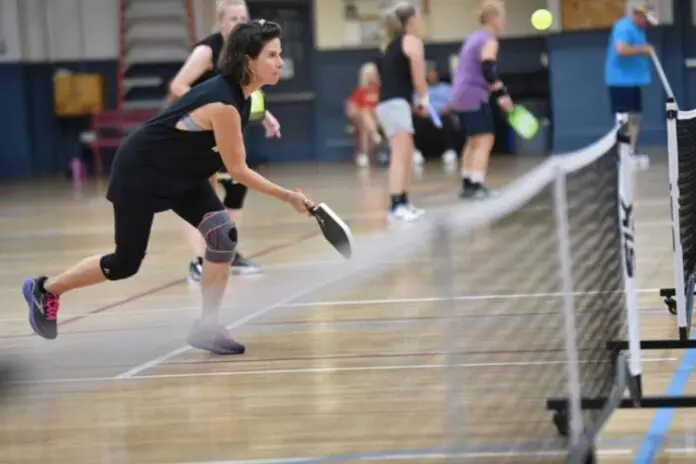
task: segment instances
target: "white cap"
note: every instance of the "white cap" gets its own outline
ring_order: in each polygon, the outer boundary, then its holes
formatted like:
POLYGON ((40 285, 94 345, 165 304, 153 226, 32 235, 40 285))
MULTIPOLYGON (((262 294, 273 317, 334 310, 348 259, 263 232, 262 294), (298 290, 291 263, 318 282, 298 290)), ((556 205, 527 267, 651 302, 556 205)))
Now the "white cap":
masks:
POLYGON ((654 7, 650 2, 637 0, 627 2, 627 5, 632 12, 636 13, 643 14, 651 25, 655 25, 659 24, 659 19, 654 7))

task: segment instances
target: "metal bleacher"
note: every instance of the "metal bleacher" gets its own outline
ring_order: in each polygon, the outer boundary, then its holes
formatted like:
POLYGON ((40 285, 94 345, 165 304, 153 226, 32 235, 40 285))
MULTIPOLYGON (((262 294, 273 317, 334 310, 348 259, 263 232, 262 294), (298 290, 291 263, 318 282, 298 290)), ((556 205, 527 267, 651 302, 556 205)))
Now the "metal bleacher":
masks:
POLYGON ((116 108, 96 113, 92 120, 89 142, 94 157, 95 173, 100 176, 104 165, 102 149, 115 149, 131 130, 159 111, 167 94, 169 82, 187 57, 196 38, 193 12, 191 0, 120 0, 119 55, 117 101, 116 108))

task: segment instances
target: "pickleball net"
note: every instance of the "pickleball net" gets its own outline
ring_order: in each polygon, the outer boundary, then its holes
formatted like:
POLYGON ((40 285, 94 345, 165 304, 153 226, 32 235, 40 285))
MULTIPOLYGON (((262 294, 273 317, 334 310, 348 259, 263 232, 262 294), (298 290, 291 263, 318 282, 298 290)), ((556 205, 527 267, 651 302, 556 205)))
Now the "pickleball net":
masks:
POLYGON ((660 290, 670 309, 677 316, 678 336, 681 341, 689 341, 692 322, 694 299, 694 291, 696 285, 696 198, 694 176, 696 172, 696 149, 693 145, 696 141, 696 110, 684 111, 678 109, 676 103, 673 99, 666 104, 667 124, 667 137, 672 229, 674 288, 660 290))
MULTIPOLYGON (((601 139, 578 152, 550 157, 488 200, 431 209, 421 221, 374 234, 356 234, 353 259, 270 273, 257 283, 238 289, 233 286, 221 320, 235 327, 234 335, 248 345, 247 355, 230 360, 229 375, 216 377, 233 396, 221 399, 216 421, 228 416, 240 430, 260 430, 244 438, 260 457, 287 462, 346 462, 390 458, 426 462, 447 458, 473 459, 476 463, 539 462, 581 462, 590 451, 596 435, 625 392, 624 362, 614 363, 607 344, 638 328, 630 297, 634 270, 630 218, 624 214, 632 199, 624 191, 625 177, 619 124, 601 139), (611 398, 601 411, 581 411, 580 398, 611 398), (254 377, 255 395, 238 399, 233 393, 244 387, 245 374, 254 377), (567 398, 567 411, 560 417, 547 407, 548 398, 567 398), (285 454, 278 457, 273 444, 285 454)), ((163 353, 173 338, 185 333, 194 314, 190 313, 145 332, 120 334, 120 344, 104 350, 122 353, 143 351, 145 343, 163 353)), ((182 376, 196 365, 197 355, 179 351, 175 357, 158 359, 158 367, 172 365, 182 376)), ((84 364, 89 357, 104 364, 108 360, 96 342, 92 351, 70 359, 84 364)), ((631 351, 630 375, 640 376, 640 353, 631 351)), ((149 372, 129 371, 122 378, 141 377, 149 372)), ((308 246, 328 246, 319 239, 308 246)), ((190 421, 206 419, 192 413, 190 421)))
MULTIPOLYGON (((599 141, 577 152, 553 156, 517 180, 491 199, 469 205, 431 209, 425 219, 401 229, 356 238, 354 259, 313 270, 291 284, 297 293, 282 304, 303 320, 311 320, 318 341, 304 346, 301 355, 321 358, 336 349, 341 360, 327 361, 335 368, 334 374, 352 385, 333 392, 333 420, 344 420, 350 436, 328 440, 346 453, 326 459, 361 459, 403 456, 421 459, 450 456, 485 462, 578 462, 590 452, 594 438, 625 393, 628 371, 632 377, 640 376, 640 351, 632 349, 630 368, 607 349, 608 342, 626 339, 630 329, 638 333, 633 282, 635 270, 629 185, 618 124, 599 141), (603 409, 581 411, 580 398, 607 398, 603 409), (567 398, 568 408, 560 416, 547 408, 549 398, 567 398)), ((268 298, 289 290, 277 288, 266 293, 268 298)), ((287 315, 284 308, 275 317, 287 315)))

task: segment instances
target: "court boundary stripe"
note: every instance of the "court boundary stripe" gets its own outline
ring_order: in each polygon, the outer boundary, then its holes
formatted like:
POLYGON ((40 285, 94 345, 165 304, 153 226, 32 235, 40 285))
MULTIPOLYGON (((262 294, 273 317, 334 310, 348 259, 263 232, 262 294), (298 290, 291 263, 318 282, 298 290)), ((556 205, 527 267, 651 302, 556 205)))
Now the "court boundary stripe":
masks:
MULTIPOLYGON (((661 408, 656 411, 646 434, 641 443, 633 463, 636 464, 649 464, 653 463, 668 433, 671 426, 675 410, 675 408, 661 408)), ((681 360, 672 377, 665 393, 666 396, 675 396, 682 395, 690 378, 696 363, 696 350, 688 349, 682 356, 681 360)), ((696 334, 692 334, 690 340, 696 340, 696 334)))
MULTIPOLYGON (((344 277, 340 275, 333 279, 326 281, 320 281, 317 285, 308 287, 300 290, 291 295, 287 296, 281 300, 261 308, 245 316, 230 324, 226 325, 227 330, 232 330, 260 317, 279 308, 288 308, 288 301, 292 301, 320 288, 322 288, 344 277)), ((184 345, 182 346, 134 367, 115 376, 117 378, 129 378, 139 374, 141 372, 161 364, 170 359, 185 353, 193 349, 190 345, 184 345)), ((655 291, 655 289, 644 289, 637 292, 642 292, 655 291)))
MULTIPOLYGON (((310 367, 278 369, 256 369, 229 371, 167 373, 163 374, 149 374, 115 377, 60 378, 54 379, 15 381, 9 383, 15 385, 43 385, 56 384, 127 381, 187 378, 257 376, 311 374, 343 373, 352 372, 369 372, 403 370, 436 369, 442 369, 450 367, 469 368, 506 367, 538 366, 549 365, 563 365, 565 361, 529 361, 527 362, 489 362, 446 364, 442 363, 420 364, 404 364, 326 367, 310 367)), ((645 358, 641 361, 648 363, 678 361, 676 357, 662 357, 658 358, 645 358)), ((580 364, 601 363, 609 361, 581 360, 580 364)), ((185 364, 176 364, 180 367, 185 364)))
MULTIPOLYGON (((410 459, 452 459, 461 458, 466 459, 508 457, 547 457, 564 456, 566 451, 512 452, 448 452, 428 451, 420 452, 416 451, 410 452, 397 452, 373 453, 319 457, 302 457, 233 460, 211 461, 191 461, 180 464, 301 464, 339 462, 343 462, 349 459, 365 462, 375 462, 396 461, 410 459)), ((597 450, 596 455, 601 457, 626 456, 633 454, 633 450, 629 448, 613 449, 597 450)), ((664 450, 668 454, 680 455, 696 453, 696 448, 669 448, 664 450)))
MULTIPOLYGON (((186 282, 187 278, 180 278, 125 298, 68 318, 58 322, 58 326, 64 326, 87 318, 94 315, 119 307, 137 300, 160 292, 180 284, 186 282)), ((249 255, 249 258, 256 258, 270 254, 296 245, 310 239, 320 236, 320 232, 314 231, 296 237, 292 240, 278 243, 262 249, 255 253, 249 255)), ((12 335, 7 335, 0 337, 0 339, 13 339, 34 337, 34 332, 12 335)))
MULTIPOLYGON (((561 293, 522 293, 518 294, 492 294, 470 295, 458 295, 450 297, 439 297, 435 296, 425 297, 373 299, 322 300, 284 304, 282 308, 307 308, 323 306, 331 307, 336 306, 386 305, 403 304, 436 303, 446 301, 478 301, 551 297, 561 297, 561 293)), ((168 306, 161 308, 153 308, 125 311, 113 316, 134 316, 146 314, 178 312, 186 312, 201 311, 199 306, 186 306, 176 307, 168 306)), ((494 317, 515 316, 524 317, 537 315, 544 316, 548 313, 528 313, 493 315, 473 315, 462 313, 461 317, 465 318, 472 317, 494 317)), ((412 318, 389 318, 339 321, 343 322, 358 322, 387 321, 411 319, 423 320, 440 319, 433 317, 412 318)), ((301 321, 291 321, 289 322, 258 323, 259 326, 268 325, 299 324, 307 322, 301 321)), ((24 317, 17 316, 5 318, 0 317, 0 322, 25 321, 24 317)), ((658 293, 658 288, 637 289, 638 294, 658 293)), ((641 313, 659 312, 669 315, 664 309, 640 309, 641 313)), ((99 312, 77 314, 73 318, 81 317, 86 318, 99 314, 99 312)), ((590 296, 601 292, 575 292, 574 296, 590 296)), ((222 305, 223 309, 229 310, 240 309, 244 306, 232 305, 222 305)), ((0 339, 19 338, 21 335, 0 335, 0 339)), ((329 322, 322 322, 322 324, 329 324, 329 322)), ((130 297, 132 301, 136 297, 130 297)))
MULTIPOLYGON (((550 458, 567 455, 565 450, 532 451, 470 452, 452 452, 431 450, 431 451, 400 451, 380 453, 349 454, 321 457, 306 457, 234 460, 212 461, 199 461, 187 462, 181 464, 300 464, 342 462, 349 460, 358 460, 364 462, 393 461, 419 459, 473 459, 507 457, 515 458, 520 457, 529 457, 550 458)), ((598 450, 596 454, 600 456, 624 456, 632 453, 632 449, 610 449, 608 450, 598 450)))

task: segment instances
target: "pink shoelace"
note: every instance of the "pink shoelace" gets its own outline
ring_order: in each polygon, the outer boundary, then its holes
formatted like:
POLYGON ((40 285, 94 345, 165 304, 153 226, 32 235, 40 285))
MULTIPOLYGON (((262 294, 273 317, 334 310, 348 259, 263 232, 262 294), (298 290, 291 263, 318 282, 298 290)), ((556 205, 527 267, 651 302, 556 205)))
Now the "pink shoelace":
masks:
POLYGON ((59 300, 58 296, 47 292, 46 295, 44 305, 44 310, 47 320, 52 321, 56 321, 59 309, 59 300))

